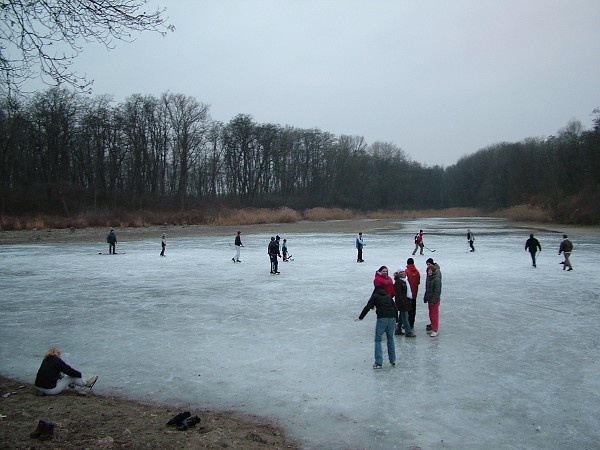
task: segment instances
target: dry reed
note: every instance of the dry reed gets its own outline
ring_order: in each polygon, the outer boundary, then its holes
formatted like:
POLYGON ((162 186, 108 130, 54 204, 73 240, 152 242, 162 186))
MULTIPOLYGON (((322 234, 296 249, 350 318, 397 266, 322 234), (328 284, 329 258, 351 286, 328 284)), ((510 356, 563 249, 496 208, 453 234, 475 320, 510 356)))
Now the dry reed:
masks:
POLYGON ((336 208, 327 208, 318 207, 305 210, 302 214, 303 220, 314 221, 341 220, 350 220, 356 218, 355 213, 350 210, 346 209, 336 208))
POLYGON ((545 223, 553 221, 551 212, 538 206, 535 206, 526 204, 522 204, 508 208, 502 211, 498 211, 495 215, 508 218, 515 221, 536 222, 545 223))
POLYGON ((434 217, 445 217, 449 218, 483 216, 505 217, 516 221, 545 222, 552 222, 552 214, 547 210, 533 205, 519 205, 514 207, 492 213, 485 213, 473 208, 451 208, 440 210, 408 210, 357 212, 348 209, 336 208, 311 208, 301 212, 285 207, 275 209, 259 208, 230 209, 224 208, 211 211, 200 209, 194 209, 183 212, 137 211, 90 211, 71 218, 55 216, 4 216, 0 217, 0 230, 5 231, 16 230, 51 229, 99 227, 143 227, 159 225, 199 225, 230 226, 275 223, 295 223, 303 220, 312 221, 349 220, 366 218, 373 219, 416 219, 434 217))

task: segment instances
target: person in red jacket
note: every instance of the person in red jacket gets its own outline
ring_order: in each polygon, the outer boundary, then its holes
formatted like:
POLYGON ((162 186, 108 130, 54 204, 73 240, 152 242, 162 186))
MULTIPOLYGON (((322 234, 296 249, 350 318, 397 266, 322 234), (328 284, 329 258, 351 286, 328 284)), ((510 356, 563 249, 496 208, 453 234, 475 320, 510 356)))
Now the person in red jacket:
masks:
POLYGON ((420 255, 423 255, 424 242, 423 241, 423 230, 421 230, 415 235, 414 240, 415 244, 415 248, 412 254, 412 255, 416 255, 417 250, 420 250, 420 255))
POLYGON ((385 266, 381 266, 375 274, 374 281, 373 280, 374 287, 381 285, 383 286, 386 292, 390 297, 394 298, 395 294, 394 281, 388 274, 388 268, 385 266))
POLYGON ((66 389, 69 385, 83 387, 91 389, 94 385, 98 377, 96 376, 91 377, 84 381, 81 372, 74 369, 67 364, 60 358, 61 352, 58 348, 52 347, 46 353, 36 376, 35 382, 35 386, 38 391, 46 395, 54 395, 59 394, 66 389))
POLYGON ((409 312, 409 323, 412 329, 414 329, 415 320, 416 314, 416 301, 418 293, 418 289, 421 281, 420 273, 416 267, 413 258, 408 258, 405 272, 411 289, 412 297, 410 300, 412 308, 409 312))

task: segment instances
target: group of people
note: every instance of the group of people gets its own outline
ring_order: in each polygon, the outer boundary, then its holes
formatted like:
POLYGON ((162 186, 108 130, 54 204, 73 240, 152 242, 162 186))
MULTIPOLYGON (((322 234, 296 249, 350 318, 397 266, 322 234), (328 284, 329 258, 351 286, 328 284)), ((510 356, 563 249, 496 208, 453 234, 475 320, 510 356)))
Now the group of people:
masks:
MULTIPOLYGON (((419 255, 424 255, 424 249, 427 248, 424 243, 424 233, 422 229, 414 236, 414 241, 415 247, 412 253, 413 257, 419 250, 419 255)), ((363 257, 363 248, 365 245, 363 237, 362 232, 359 232, 358 236, 355 243, 358 254, 357 255, 357 262, 364 262, 363 257)), ((469 229, 467 229, 467 242, 469 246, 471 253, 475 251, 474 243, 475 239, 474 233, 469 229)))
POLYGON ((271 269, 270 274, 280 274, 278 267, 278 258, 282 258, 284 262, 288 261, 290 256, 288 252, 287 239, 283 239, 283 243, 280 248, 280 243, 281 239, 279 235, 275 236, 277 237, 272 237, 267 250, 270 259, 271 269))
MULTIPOLYGON (((367 303, 355 321, 361 321, 371 309, 375 309, 377 316, 375 331, 374 369, 381 369, 383 365, 382 338, 386 334, 388 357, 391 365, 395 367, 396 359, 394 335, 403 335, 408 338, 416 337, 414 329, 416 310, 416 302, 420 280, 420 274, 415 265, 413 258, 408 258, 406 268, 401 268, 394 272, 392 281, 387 266, 382 266, 376 271, 374 279, 374 289, 367 303)), ((432 337, 437 337, 439 328, 439 309, 441 300, 442 282, 442 275, 439 265, 430 258, 426 260, 427 268, 427 274, 425 286, 424 302, 428 304, 429 318, 430 322, 426 327, 427 333, 432 337)), ((563 270, 573 270, 570 260, 570 256, 573 250, 573 245, 565 233, 559 248, 559 255, 564 254, 563 270)), ((532 233, 525 244, 525 250, 530 252, 533 267, 536 267, 536 255, 542 248, 540 243, 532 233)), ((414 239, 415 247, 412 254, 415 255, 418 250, 423 254, 423 230, 419 230, 414 239)), ((358 253, 357 262, 362 262, 362 250, 364 243, 361 232, 355 242, 358 253)), ((474 243, 475 237, 471 230, 467 228, 467 241, 471 252, 475 252, 474 243)))
MULTIPOLYGON (((272 237, 268 247, 268 254, 270 259, 271 269, 270 274, 279 274, 278 267, 278 258, 282 258, 284 262, 289 260, 289 256, 287 245, 287 240, 283 238, 283 243, 280 249, 280 235, 275 237, 272 237)), ((563 270, 573 271, 573 269, 570 259, 571 254, 573 250, 573 245, 565 233, 559 247, 559 255, 564 254, 564 261, 560 262, 563 266, 563 270)), ((537 252, 542 250, 540 242, 536 239, 532 233, 525 243, 525 250, 530 252, 533 267, 537 267, 537 262, 536 260, 537 252)), ((357 253, 357 262, 361 263, 364 262, 363 255, 363 249, 365 245, 362 232, 359 232, 355 242, 357 253)), ((421 256, 425 247, 423 237, 424 233, 422 229, 414 237, 415 247, 411 255, 415 255, 418 250, 421 256)), ((232 260, 234 262, 241 262, 240 257, 241 248, 244 246, 241 240, 242 231, 237 231, 234 243, 236 252, 232 260)), ((109 254, 116 254, 117 236, 112 227, 107 236, 106 240, 109 245, 109 254)), ((475 251, 474 243, 475 239, 474 233, 468 227, 467 232, 467 241, 471 253, 475 251)), ((160 256, 164 257, 166 249, 166 235, 164 232, 162 235, 160 256)))
MULTIPOLYGON (((382 266, 376 271, 373 283, 374 289, 367 303, 355 321, 361 321, 371 309, 375 309, 377 317, 375 330, 374 369, 381 369, 383 365, 382 338, 386 333, 388 358, 391 365, 395 367, 396 359, 394 335, 403 335, 408 338, 416 338, 414 327, 416 314, 416 301, 421 280, 420 274, 414 263, 413 258, 408 258, 406 266, 395 271, 392 279, 386 266, 382 266)), ((427 261, 424 302, 428 304, 428 309, 430 322, 426 327, 427 333, 432 337, 437 337, 439 329, 439 308, 441 300, 442 282, 442 275, 439 265, 430 257, 427 261)))
MULTIPOLYGON (((560 244, 558 253, 559 255, 563 254, 564 260, 559 263, 563 265, 563 270, 573 271, 573 268, 570 261, 570 257, 573 250, 573 244, 568 238, 568 234, 563 234, 563 239, 560 244)), ((533 232, 525 243, 525 250, 529 251, 531 258, 533 267, 537 267, 536 258, 537 252, 542 250, 539 240, 535 238, 533 232)))

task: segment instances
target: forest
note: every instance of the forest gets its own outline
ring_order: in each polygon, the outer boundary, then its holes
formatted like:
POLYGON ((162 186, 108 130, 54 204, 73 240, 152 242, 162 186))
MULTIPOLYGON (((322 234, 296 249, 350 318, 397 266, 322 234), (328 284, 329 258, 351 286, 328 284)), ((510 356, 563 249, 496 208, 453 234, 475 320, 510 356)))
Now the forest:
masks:
POLYGON ((553 136, 528 138, 521 142, 492 143, 448 167, 427 166, 411 160, 395 143, 378 142, 368 143, 361 136, 337 135, 322 130, 258 123, 250 115, 238 114, 227 123, 211 120, 209 106, 189 96, 167 92, 159 96, 136 94, 117 104, 108 96, 91 96, 61 88, 51 88, 18 102, 12 100, 0 104, 0 215, 20 216, 40 214, 70 217, 78 214, 120 210, 161 211, 212 210, 249 207, 306 209, 315 207, 344 208, 358 211, 435 209, 467 207, 490 211, 521 205, 531 205, 547 211, 552 220, 567 223, 600 224, 600 108, 592 112, 592 128, 587 130, 575 119, 553 136))

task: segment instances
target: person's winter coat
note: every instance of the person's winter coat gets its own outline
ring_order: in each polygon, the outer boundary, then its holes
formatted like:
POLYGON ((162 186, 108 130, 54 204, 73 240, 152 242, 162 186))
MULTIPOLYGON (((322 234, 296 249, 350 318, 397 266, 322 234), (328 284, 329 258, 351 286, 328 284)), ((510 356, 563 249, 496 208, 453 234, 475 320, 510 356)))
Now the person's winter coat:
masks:
POLYGON ((116 244, 117 242, 117 238, 115 233, 114 232, 110 232, 107 236, 107 243, 112 244, 116 244))
POLYGON ((559 254, 561 254, 563 252, 567 253, 571 253, 573 250, 573 245, 571 241, 569 239, 565 238, 561 243, 559 249, 559 254))
POLYGON ((412 299, 416 299, 418 294, 418 290, 420 283, 420 274, 418 270, 414 264, 407 265, 405 270, 412 294, 412 299))
POLYGON ((271 242, 268 247, 268 254, 272 256, 280 256, 280 251, 279 242, 275 241, 271 241, 271 242))
POLYGON ((434 304, 439 302, 441 299, 442 281, 441 277, 441 273, 436 263, 435 265, 431 266, 433 269, 432 275, 428 275, 426 281, 426 290, 424 296, 424 301, 434 304))
POLYGON ((35 386, 46 389, 52 389, 56 387, 57 382, 61 377, 61 373, 76 378, 81 378, 82 374, 65 363, 59 356, 50 355, 45 357, 38 371, 35 381, 35 386))
POLYGON ((380 318, 393 318, 397 319, 397 308, 391 296, 386 291, 382 285, 377 285, 374 290, 368 302, 363 309, 359 317, 361 321, 371 309, 375 308, 377 317, 380 318))
POLYGON ((395 290, 395 302, 397 309, 401 312, 408 311, 412 310, 412 306, 410 300, 407 295, 407 290, 408 290, 406 278, 401 278, 398 274, 395 278, 394 286, 395 290))
POLYGON ((541 245, 537 239, 533 237, 530 237, 526 242, 525 246, 525 250, 527 250, 531 253, 536 253, 539 249, 540 251, 542 250, 541 245))
POLYGON ((376 271, 374 281, 374 287, 377 287, 379 285, 383 286, 385 290, 391 297, 395 296, 394 284, 393 280, 389 276, 385 277, 378 271, 376 271))

